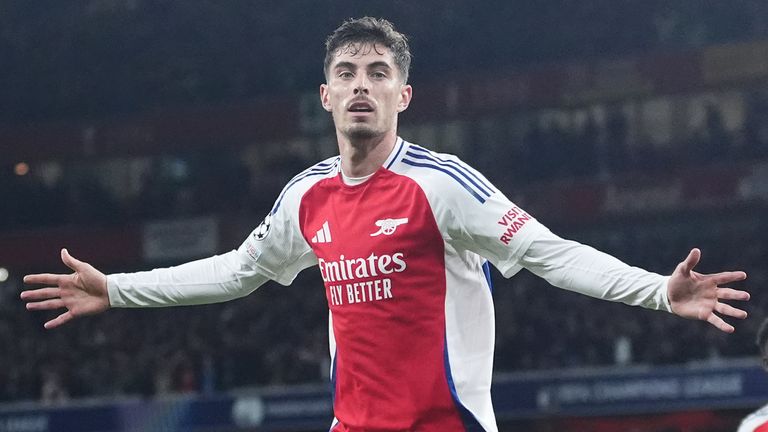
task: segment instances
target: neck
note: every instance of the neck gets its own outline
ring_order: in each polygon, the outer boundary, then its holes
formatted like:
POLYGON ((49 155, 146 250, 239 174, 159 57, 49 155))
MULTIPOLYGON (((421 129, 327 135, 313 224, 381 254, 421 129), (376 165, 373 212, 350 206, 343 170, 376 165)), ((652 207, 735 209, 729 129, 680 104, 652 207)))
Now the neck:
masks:
POLYGON ((394 147, 397 139, 396 131, 394 130, 383 135, 367 139, 353 140, 337 132, 337 136, 343 172, 350 177, 363 177, 372 174, 382 166, 394 147))

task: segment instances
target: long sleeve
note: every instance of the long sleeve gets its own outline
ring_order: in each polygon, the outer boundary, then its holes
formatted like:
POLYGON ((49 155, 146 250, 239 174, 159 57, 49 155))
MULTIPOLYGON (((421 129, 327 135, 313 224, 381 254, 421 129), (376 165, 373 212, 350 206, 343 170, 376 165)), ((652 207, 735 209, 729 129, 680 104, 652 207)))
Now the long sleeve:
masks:
POLYGON ((555 286, 597 298, 653 309, 671 312, 667 297, 667 289, 668 277, 630 266, 612 256, 577 242, 563 239, 547 230, 538 234, 521 258, 521 265, 555 286))
POLYGON ((303 236, 298 223, 298 209, 301 195, 311 183, 294 181, 286 187, 273 208, 261 223, 245 240, 237 250, 173 267, 157 269, 151 271, 109 275, 106 279, 111 307, 154 307, 192 305, 222 302, 248 295, 270 279, 284 285, 289 285, 300 271, 317 263, 317 259, 303 236))
POLYGON ((234 250, 222 255, 218 255, 173 267, 156 269, 150 271, 107 275, 107 284, 111 307, 155 307, 189 305, 223 302, 247 295, 270 279, 253 268, 249 263, 250 259, 243 253, 234 250))

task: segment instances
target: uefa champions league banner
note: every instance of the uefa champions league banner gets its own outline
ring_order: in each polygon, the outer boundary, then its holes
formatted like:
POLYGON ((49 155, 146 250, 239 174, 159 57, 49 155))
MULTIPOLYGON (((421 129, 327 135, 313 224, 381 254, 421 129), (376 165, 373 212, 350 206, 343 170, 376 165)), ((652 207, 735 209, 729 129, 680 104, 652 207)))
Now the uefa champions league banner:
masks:
MULTIPOLYGON (((692 368, 676 367, 653 368, 641 367, 616 369, 612 368, 499 375, 494 382, 494 402, 499 420, 507 420, 547 416, 585 416, 675 412, 696 409, 752 408, 768 402, 768 375, 751 360, 740 365, 692 368)), ((302 431, 328 429, 332 415, 331 395, 328 386, 319 385, 229 394, 213 397, 190 397, 161 400, 133 400, 75 403, 58 407, 44 406, 0 406, 0 432, 149 432, 302 431)))
POLYGON ((720 366, 687 367, 630 367, 618 369, 604 369, 584 371, 566 371, 559 373, 512 374, 498 377, 494 382, 494 404, 499 418, 515 418, 547 415, 566 416, 616 415, 680 411, 704 408, 718 409, 729 408, 752 408, 768 402, 768 375, 750 359, 745 361, 730 361, 720 366))

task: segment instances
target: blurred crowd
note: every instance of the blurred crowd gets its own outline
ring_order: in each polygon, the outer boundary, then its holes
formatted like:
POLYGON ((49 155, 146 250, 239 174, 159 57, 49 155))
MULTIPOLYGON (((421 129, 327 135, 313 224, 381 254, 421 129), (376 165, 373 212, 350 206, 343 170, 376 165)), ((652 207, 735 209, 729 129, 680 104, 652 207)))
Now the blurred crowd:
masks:
POLYGON ((0 122, 58 118, 79 118, 147 109, 160 106, 206 104, 251 98, 265 93, 282 94, 316 89, 322 75, 323 40, 344 18, 364 14, 386 16, 412 37, 414 52, 414 84, 457 72, 467 73, 487 67, 514 66, 664 50, 668 51, 726 42, 768 37, 768 7, 764 0, 715 1, 555 0, 543 2, 492 0, 479 5, 464 1, 396 1, 381 3, 346 0, 306 0, 276 3, 237 0, 224 3, 208 0, 190 2, 158 0, 93 0, 24 2, 1 0, 0 5, 0 57, 5 65, 0 71, 0 122))
MULTIPOLYGON (((33 166, 36 174, 18 175, 11 164, 0 168, 0 232, 27 228, 73 226, 121 226, 144 221, 225 213, 249 216, 265 214, 290 178, 318 161, 312 158, 312 151, 298 152, 284 151, 259 155, 259 166, 248 164, 240 151, 220 151, 214 147, 210 150, 169 155, 159 155, 142 159, 143 169, 132 175, 140 178, 139 187, 131 194, 118 194, 126 187, 110 188, 104 181, 104 175, 116 161, 68 161, 58 166, 55 178, 40 173, 45 168, 33 166)), ((621 109, 610 110, 600 123, 590 116, 581 124, 571 124, 545 119, 534 112, 520 114, 527 118, 527 129, 518 142, 510 135, 483 136, 481 122, 468 121, 466 135, 475 147, 464 149, 464 159, 497 182, 506 191, 518 190, 531 185, 563 180, 608 181, 630 174, 663 174, 694 167, 768 159, 768 86, 758 85, 743 90, 747 95, 743 125, 737 130, 727 130, 719 105, 712 103, 707 106, 705 120, 688 135, 663 145, 655 145, 637 137, 629 138, 629 122, 621 109)), ((489 123, 496 131, 508 128, 508 118, 491 118, 489 123)), ((416 141, 429 147, 440 143, 416 141)), ((310 148, 315 145, 309 141, 305 147, 310 148)), ((415 140, 405 134, 404 139, 415 140)))
POLYGON ((203 393, 252 385, 315 382, 328 375, 327 323, 323 292, 311 273, 301 276, 294 286, 287 288, 272 284, 262 287, 259 294, 221 305, 153 310, 113 310, 106 314, 85 318, 59 331, 47 332, 41 327, 50 314, 28 313, 19 303, 17 296, 18 280, 3 288, 0 300, 0 341, 4 348, 0 353, 0 402, 34 399, 52 402, 75 397, 135 395, 158 395, 195 392, 203 393))
MULTIPOLYGON (((45 331, 42 325, 52 314, 27 312, 17 297, 19 280, 0 288, 0 384, 0 401, 38 399, 51 403, 77 397, 135 395, 158 396, 173 393, 204 393, 252 386, 329 381, 329 358, 327 338, 327 311, 322 283, 316 269, 306 270, 290 288, 269 283, 248 297, 224 304, 170 309, 113 310, 105 314, 84 318, 56 331, 45 331)), ((738 332, 726 336, 704 322, 687 321, 671 315, 598 300, 556 289, 526 271, 508 280, 493 272, 497 323, 495 371, 500 372, 576 367, 678 364, 697 362, 717 363, 755 354, 754 337, 768 300, 757 291, 768 283, 764 262, 768 252, 768 220, 757 211, 747 211, 724 218, 722 210, 696 215, 679 215, 627 225, 620 220, 592 225, 575 232, 559 233, 597 247, 635 265, 668 275, 693 246, 702 248, 703 259, 698 271, 709 272, 742 268, 750 274, 747 283, 734 286, 753 290, 753 299, 747 307, 753 318, 735 324, 738 332)))
MULTIPOLYGON (((41 327, 50 314, 26 312, 17 297, 21 285, 17 279, 0 286, 0 355, 0 401, 39 399, 52 403, 74 397, 135 394, 148 396, 172 393, 203 393, 249 386, 328 381, 329 371, 326 302, 317 269, 306 270, 289 289, 271 283, 244 299, 219 305, 153 310, 114 310, 100 316, 87 318, 50 333, 41 327)), ((757 318, 738 324, 737 334, 724 336, 704 323, 687 322, 670 315, 597 300, 562 291, 524 271, 509 281, 494 274, 494 295, 497 311, 496 370, 500 372, 569 367, 726 361, 732 357, 753 355, 757 318)), ((703 248, 702 272, 744 268, 750 275, 747 287, 757 289, 768 282, 764 262, 768 254, 768 219, 759 203, 743 208, 725 208, 638 217, 632 215, 601 217, 590 223, 558 225, 563 220, 548 214, 536 214, 558 234, 592 245, 634 265, 667 275, 692 247, 703 248)), ((99 223, 117 226, 129 219, 191 215, 223 209, 238 210, 256 220, 267 210, 277 192, 265 194, 263 189, 249 190, 247 178, 255 175, 278 188, 306 162, 287 155, 268 163, 270 170, 252 173, 234 157, 219 154, 206 156, 218 163, 196 165, 193 157, 180 169, 177 161, 162 159, 135 202, 121 202, 103 191, 95 194, 88 189, 68 194, 50 190, 51 199, 86 198, 90 201, 72 201, 80 213, 62 213, 53 218, 49 212, 34 212, 32 207, 7 228, 63 224, 99 223), (216 166, 214 171, 193 167, 216 166)), ((617 179, 630 180, 637 174, 696 166, 712 167, 724 164, 768 159, 763 134, 753 132, 748 122, 739 133, 723 132, 714 107, 710 107, 704 127, 683 143, 673 166, 668 152, 645 152, 643 160, 622 152, 605 153, 604 144, 585 145, 586 140, 622 140, 620 127, 597 129, 588 122, 583 130, 550 129, 534 124, 525 144, 531 151, 530 159, 515 164, 516 168, 548 160, 547 167, 534 168, 497 185, 501 190, 518 190, 531 182, 551 188, 570 178, 594 179, 605 171, 617 179), (590 164, 568 149, 580 140, 589 150, 590 164), (701 148, 721 146, 713 155, 703 155, 701 148), (565 156, 553 160, 555 152, 565 156)), ((765 297, 755 295, 748 309, 759 318, 768 307, 765 297)), ((765 103, 756 103, 748 117, 765 119, 765 103)), ((498 158, 492 172, 502 172, 508 158, 498 158)), ((35 197, 34 189, 19 188, 15 187, 25 197, 35 197)))
MULTIPOLYGON (((360 1, 291 1, 267 9, 263 2, 236 0, 225 7, 214 1, 98 0, 19 2, 0 0, 0 58, 8 59, 0 73, 0 123, 116 115, 164 106, 207 104, 246 99, 269 93, 298 93, 315 88, 321 77, 322 41, 340 16, 358 16, 360 1), (296 16, 315 18, 295 26, 296 16)), ((286 288, 270 283, 244 299, 219 305, 153 310, 117 310, 80 320, 50 333, 41 326, 51 315, 27 312, 17 297, 22 284, 16 277, 0 284, 0 402, 36 399, 51 403, 79 397, 213 392, 247 386, 328 381, 327 302, 316 269, 311 269, 286 288)), ((378 7, 412 38, 415 52, 413 82, 427 82, 435 72, 466 74, 492 63, 498 67, 683 49, 718 43, 768 37, 768 2, 757 0, 730 2, 597 0, 576 2, 493 1, 481 7, 470 2, 394 1, 401 8, 393 15, 391 6, 364 5, 366 13, 375 15, 378 7), (442 23, 436 42, 433 28, 422 24, 425 15, 442 23)), ((25 168, 0 165, 0 233, 47 227, 121 226, 129 222, 233 212, 258 220, 269 209, 283 184, 315 159, 288 151, 263 157, 258 170, 236 153, 213 150, 179 155, 158 155, 139 162, 146 165, 135 193, 117 194, 99 175, 110 167, 97 161, 67 161, 45 176, 20 174, 25 168)), ((768 300, 756 294, 748 308, 756 318, 738 324, 736 334, 724 336, 706 324, 588 298, 556 289, 525 271, 509 280, 494 276, 497 325, 496 370, 500 372, 569 367, 710 362, 754 354, 753 337, 762 312, 768 310, 768 300)), ((462 157, 492 178, 503 192, 575 180, 608 181, 695 167, 768 160, 768 93, 763 85, 750 83, 743 124, 736 130, 727 127, 721 105, 708 104, 702 126, 675 142, 655 146, 629 134, 629 120, 619 106, 609 108, 604 119, 572 123, 547 120, 535 113, 527 113, 527 129, 519 143, 485 138, 478 122, 470 121, 469 140, 478 145, 462 157)), ((762 206, 707 210, 697 213, 649 214, 628 224, 625 215, 576 226, 550 225, 556 233, 590 244, 634 265, 667 275, 694 245, 703 249, 702 272, 741 268, 751 275, 746 287, 758 290, 768 282, 764 263, 768 254, 768 219, 762 206)), ((505 129, 504 118, 490 119, 495 129, 505 129)), ((548 225, 547 214, 535 215, 548 225)))
MULTIPOLYGON (((609 111, 604 122, 599 124, 591 115, 581 126, 570 127, 554 122, 545 123, 537 120, 532 122, 515 159, 522 162, 519 178, 513 179, 516 183, 578 178, 583 179, 613 177, 630 172, 657 173, 694 166, 718 163, 730 163, 768 157, 768 92, 756 87, 748 99, 744 127, 737 131, 729 131, 724 122, 720 107, 713 103, 707 106, 705 119, 701 126, 677 141, 658 146, 641 138, 635 138, 632 143, 629 137, 629 122, 625 114, 618 108, 609 111)), ((501 171, 504 162, 495 157, 485 169, 491 172, 501 171)))
POLYGON ((738 212, 721 211, 698 214, 667 215, 663 218, 629 224, 622 220, 607 225, 597 224, 586 230, 565 235, 609 253, 632 265, 669 275, 694 246, 702 249, 702 260, 696 271, 707 273, 743 268, 748 274, 748 282, 737 285, 753 293, 752 300, 746 306, 752 318, 742 322, 732 322, 737 328, 736 334, 724 335, 705 323, 687 321, 670 314, 649 311, 594 299, 552 288, 547 283, 527 272, 505 282, 495 292, 497 311, 497 342, 496 366, 502 370, 522 370, 606 365, 711 363, 726 362, 728 358, 756 355, 755 334, 768 306, 768 299, 760 295, 760 289, 768 280, 764 262, 768 252, 768 224, 764 218, 765 210, 752 209, 738 212))

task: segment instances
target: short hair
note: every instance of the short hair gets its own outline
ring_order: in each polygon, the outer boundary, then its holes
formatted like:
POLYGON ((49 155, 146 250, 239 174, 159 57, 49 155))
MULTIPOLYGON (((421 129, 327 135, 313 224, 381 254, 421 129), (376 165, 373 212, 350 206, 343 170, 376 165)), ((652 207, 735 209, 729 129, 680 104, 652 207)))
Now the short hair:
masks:
POLYGON ((324 64, 324 72, 327 80, 329 71, 334 56, 338 55, 340 51, 350 47, 359 49, 363 46, 370 46, 372 50, 378 45, 388 48, 391 52, 396 65, 405 83, 408 80, 411 58, 407 37, 396 30, 391 22, 385 19, 366 16, 361 18, 347 20, 326 38, 326 52, 324 64))

